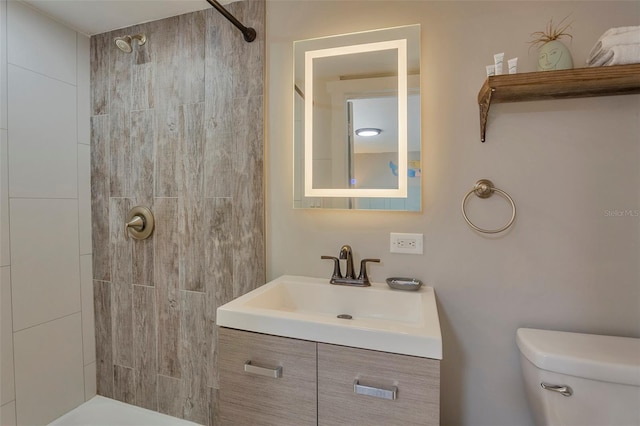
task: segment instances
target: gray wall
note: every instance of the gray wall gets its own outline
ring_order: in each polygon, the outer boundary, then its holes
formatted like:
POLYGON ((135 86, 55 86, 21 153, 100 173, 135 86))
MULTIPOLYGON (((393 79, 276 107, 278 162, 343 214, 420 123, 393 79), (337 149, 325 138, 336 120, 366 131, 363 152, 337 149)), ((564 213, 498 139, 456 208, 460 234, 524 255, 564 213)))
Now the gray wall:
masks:
POLYGON ((97 352, 97 393, 202 424, 214 423, 217 382, 215 316, 216 307, 264 283, 263 116, 264 1, 244 1, 227 6, 240 20, 258 31, 258 39, 249 45, 235 28, 213 9, 161 20, 91 37, 92 115, 91 119, 94 280, 97 352), (155 215, 157 229, 150 239, 142 241, 124 239, 123 225, 127 210, 136 205, 148 205, 155 215), (118 50, 112 41, 115 36, 145 32, 149 41, 129 55, 118 50))
MULTIPOLYGON (((573 39, 569 44, 576 66, 581 66, 597 38, 609 27, 640 24, 638 2, 414 1, 274 1, 267 1, 268 144, 267 251, 268 279, 287 273, 329 278, 332 266, 320 260, 320 255, 336 255, 341 244, 351 244, 356 258, 379 257, 383 263, 370 266, 369 273, 378 282, 389 276, 416 276, 435 288, 444 342, 444 359, 442 365, 442 423, 496 426, 527 425, 532 423, 525 398, 515 342, 515 330, 521 326, 640 337, 640 217, 607 215, 606 210, 640 210, 640 95, 502 104, 491 106, 486 144, 479 141, 477 94, 485 78, 485 65, 492 63, 494 53, 505 52, 505 58, 519 57, 519 72, 536 71, 536 51, 527 52, 531 32, 543 30, 550 17, 556 22, 570 14, 573 39), (293 94, 292 89, 292 44, 294 40, 416 23, 422 24, 423 212, 417 213, 293 210, 292 163, 293 94), (515 199, 520 212, 511 231, 492 237, 477 234, 468 227, 460 214, 461 199, 479 178, 490 178, 515 199), (425 255, 389 254, 389 232, 423 232, 425 255)), ((488 227, 502 224, 510 213, 504 200, 494 197, 488 200, 471 199, 469 206, 471 218, 488 227)))

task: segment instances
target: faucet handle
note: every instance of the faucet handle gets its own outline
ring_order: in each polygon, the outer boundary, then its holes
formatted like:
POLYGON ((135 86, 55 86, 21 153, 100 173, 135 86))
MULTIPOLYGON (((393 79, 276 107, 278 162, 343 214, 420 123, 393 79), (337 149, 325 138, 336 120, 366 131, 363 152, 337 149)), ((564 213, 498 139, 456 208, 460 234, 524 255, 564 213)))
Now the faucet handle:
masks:
POLYGON ((362 259, 360 263, 360 271, 358 279, 359 280, 366 284, 369 284, 369 279, 367 274, 366 265, 367 262, 372 262, 379 263, 381 259, 374 259, 371 258, 367 259, 362 259))
POLYGON ((332 280, 336 278, 342 278, 340 267, 339 259, 335 257, 322 255, 321 259, 329 260, 333 260, 334 262, 334 270, 331 278, 332 280))

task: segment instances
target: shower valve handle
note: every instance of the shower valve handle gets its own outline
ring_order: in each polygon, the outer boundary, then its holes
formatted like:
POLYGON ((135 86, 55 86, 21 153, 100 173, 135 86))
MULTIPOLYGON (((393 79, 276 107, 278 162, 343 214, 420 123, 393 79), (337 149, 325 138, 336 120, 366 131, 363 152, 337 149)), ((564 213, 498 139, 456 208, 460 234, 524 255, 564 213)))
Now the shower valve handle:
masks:
POLYGON ((138 215, 135 215, 131 220, 125 223, 125 238, 129 240, 129 228, 131 228, 135 230, 136 231, 142 231, 145 227, 145 222, 143 217, 138 215))
POLYGON ((140 206, 136 206, 130 210, 125 221, 124 232, 125 230, 125 238, 129 240, 129 236, 140 240, 150 237, 154 229, 154 216, 148 208, 140 206))

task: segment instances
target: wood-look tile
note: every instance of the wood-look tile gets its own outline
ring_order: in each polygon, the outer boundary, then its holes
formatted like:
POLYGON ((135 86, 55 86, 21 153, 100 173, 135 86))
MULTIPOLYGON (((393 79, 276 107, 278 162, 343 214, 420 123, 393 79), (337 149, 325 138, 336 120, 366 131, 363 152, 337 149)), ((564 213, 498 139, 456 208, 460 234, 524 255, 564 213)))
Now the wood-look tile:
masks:
POLYGON ((214 198, 206 200, 204 229, 206 229, 204 254, 205 258, 205 290, 207 297, 207 317, 209 321, 216 322, 216 308, 233 299, 233 286, 229 284, 233 282, 233 242, 232 213, 233 203, 231 198, 214 198))
POLYGON ((182 71, 180 81, 182 86, 180 104, 190 104, 204 102, 205 44, 205 14, 202 10, 194 13, 184 14, 179 16, 179 35, 178 40, 182 71))
POLYGON ((233 63, 234 51, 228 47, 233 45, 233 37, 238 35, 229 30, 223 16, 213 9, 206 10, 206 57, 205 80, 205 126, 206 136, 204 152, 205 197, 230 197, 233 177, 232 172, 233 142, 231 134, 233 127, 233 115, 229 113, 229 107, 233 102, 233 63))
MULTIPOLYGON (((152 287, 155 286, 154 277, 154 250, 153 233, 150 238, 143 240, 133 240, 132 275, 133 273, 132 282, 134 284, 148 286, 152 287)), ((154 212, 153 207, 146 203, 141 204, 148 207, 154 212)))
POLYGON ((113 365, 114 389, 114 399, 130 404, 134 404, 135 400, 135 381, 134 370, 131 368, 118 365, 113 365))
POLYGON ((179 198, 179 269, 180 289, 200 292, 204 291, 205 284, 204 261, 203 257, 206 234, 207 230, 204 226, 204 199, 200 197, 190 196, 184 196, 179 198))
POLYGON ((125 197, 130 196, 129 182, 131 165, 130 130, 130 116, 128 111, 124 112, 115 108, 111 108, 114 110, 110 115, 110 147, 109 158, 110 168, 109 172, 110 180, 110 195, 113 197, 125 197))
POLYGON ((155 144, 155 173, 154 177, 156 197, 178 197, 178 174, 179 155, 175 155, 179 152, 180 125, 178 111, 178 107, 173 106, 163 103, 155 108, 156 115, 155 144))
POLYGON ((213 325, 213 336, 211 350, 211 360, 208 364, 207 371, 207 385, 219 389, 217 329, 215 325, 217 308, 233 299, 233 249, 232 216, 232 200, 228 198, 206 199, 204 229, 209 230, 205 237, 205 279, 206 313, 207 320, 213 325))
POLYGON ((181 399, 176 396, 179 394, 181 384, 181 380, 179 379, 162 375, 157 375, 158 391, 158 412, 179 418, 183 418, 183 408, 181 399))
POLYGON ((155 140, 154 127, 155 116, 153 110, 145 110, 143 111, 132 111, 130 115, 131 127, 131 143, 129 153, 131 163, 130 168, 130 195, 140 201, 145 201, 149 203, 153 197, 154 157, 154 138, 155 140))
MULTIPOLYGON (((153 109, 155 105, 155 50, 163 46, 156 46, 156 43, 149 42, 141 46, 136 44, 133 50, 132 73, 131 110, 140 110, 153 109)), ((151 34, 150 31, 155 25, 151 23, 147 23, 132 27, 129 33, 134 34, 141 33, 147 35, 148 39, 155 38, 155 34, 151 34)))
POLYGON ((106 397, 113 398, 114 391, 113 372, 112 335, 111 310, 111 292, 110 283, 101 281, 93 281, 95 322, 96 356, 96 370, 97 378, 96 382, 98 394, 106 397))
POLYGON ((91 37, 90 44, 90 53, 91 57, 90 62, 91 100, 91 115, 100 115, 109 113, 109 107, 108 103, 109 95, 109 57, 110 53, 109 44, 111 40, 108 33, 96 35, 91 37))
POLYGON ((263 96, 264 72, 264 29, 260 22, 264 22, 265 8, 264 1, 244 1, 234 3, 229 5, 229 9, 234 11, 233 13, 239 16, 244 25, 252 26, 256 31, 257 35, 255 40, 250 43, 245 42, 241 34, 239 34, 233 39, 234 59, 234 76, 233 89, 235 97, 258 96, 263 96))
POLYGON ((113 51, 110 58, 109 78, 110 126, 110 196, 115 197, 124 197, 131 196, 130 182, 131 162, 131 119, 130 114, 131 110, 132 70, 132 55, 122 52, 114 45, 109 48, 113 51))
POLYGON ((229 28, 225 17, 212 8, 205 11, 206 15, 205 72, 205 96, 207 128, 207 132, 214 131, 225 133, 231 132, 233 120, 228 108, 232 104, 233 96, 233 84, 234 68, 233 70, 235 52, 228 47, 233 46, 233 38, 238 36, 237 32, 229 28))
POLYGON ((206 302, 204 294, 185 291, 181 291, 181 297, 182 309, 181 314, 182 318, 181 329, 181 359, 182 377, 180 395, 183 405, 183 418, 201 424, 208 424, 210 393, 207 384, 207 367, 210 361, 213 324, 206 319, 206 302))
POLYGON ((110 256, 109 233, 109 194, 110 190, 108 161, 109 155, 109 115, 91 117, 91 197, 93 272, 94 279, 110 281, 110 256))
POLYGON ((155 65, 149 62, 139 64, 135 63, 132 70, 132 110, 140 110, 153 109, 155 105, 154 99, 155 65))
POLYGON ((204 103, 199 103, 181 106, 178 110, 180 134, 178 154, 181 160, 179 163, 179 196, 202 197, 203 191, 203 174, 204 164, 203 160, 205 136, 204 131, 204 111, 205 107, 204 103))
POLYGON ((133 206, 132 200, 127 198, 109 198, 109 237, 111 264, 111 281, 114 282, 130 284, 132 281, 132 238, 126 239, 124 227, 129 211, 133 206))
POLYGON ((204 192, 206 197, 214 198, 219 197, 232 197, 234 177, 233 160, 235 147, 232 132, 224 133, 207 128, 205 145, 204 150, 204 192))
POLYGON ((212 324, 212 340, 210 357, 210 361, 207 366, 207 385, 214 388, 219 389, 220 385, 219 357, 218 330, 218 326, 212 321, 209 322, 212 324))
POLYGON ((234 160, 235 177, 233 203, 232 224, 234 245, 233 262, 234 287, 233 292, 235 298, 265 283, 264 224, 263 155, 263 140, 262 97, 237 98, 234 104, 234 120, 246 124, 237 129, 234 135, 236 146, 236 154, 234 160))
POLYGON ((154 246, 154 272, 156 291, 157 312, 158 364, 158 372, 164 376, 180 378, 179 344, 180 322, 179 276, 178 261, 179 251, 178 198, 155 198, 155 207, 156 229, 153 236, 154 246))
POLYGON ((220 425, 219 412, 219 390, 216 388, 209 388, 210 392, 210 407, 209 422, 208 426, 216 426, 220 425))
POLYGON ((159 107, 177 106, 182 104, 180 94, 180 82, 183 77, 180 72, 184 65, 182 62, 179 43, 180 30, 179 25, 179 18, 178 16, 148 23, 146 32, 149 42, 154 44, 155 80, 155 85, 154 98, 156 102, 156 108, 159 107))
POLYGON ((112 298, 112 319, 113 341, 113 357, 114 363, 126 367, 133 368, 134 364, 133 349, 133 292, 132 285, 128 283, 111 282, 112 298))
POLYGON ((233 62, 234 52, 228 47, 233 45, 233 37, 237 36, 234 31, 230 31, 224 17, 214 9, 206 10, 206 57, 205 80, 205 124, 206 136, 204 152, 204 189, 206 197, 231 197, 233 176, 232 171, 232 160, 234 147, 231 133, 233 128, 233 115, 229 113, 229 107, 233 102, 233 62))
POLYGON ((157 390, 157 354, 155 292, 155 288, 133 285, 133 292, 134 331, 133 338, 135 381, 135 405, 156 411, 158 407, 157 390))

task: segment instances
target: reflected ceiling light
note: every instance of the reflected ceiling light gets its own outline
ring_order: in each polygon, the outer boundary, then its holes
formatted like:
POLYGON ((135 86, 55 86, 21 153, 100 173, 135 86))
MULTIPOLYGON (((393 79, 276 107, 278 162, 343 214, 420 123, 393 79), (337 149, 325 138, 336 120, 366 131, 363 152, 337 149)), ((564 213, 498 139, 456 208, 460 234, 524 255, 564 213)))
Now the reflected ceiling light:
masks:
POLYGON ((382 131, 381 129, 375 128, 360 128, 355 131, 356 136, 368 137, 375 136, 379 135, 382 131))

